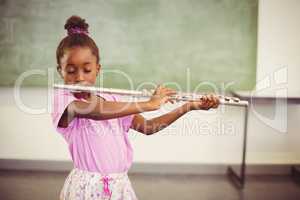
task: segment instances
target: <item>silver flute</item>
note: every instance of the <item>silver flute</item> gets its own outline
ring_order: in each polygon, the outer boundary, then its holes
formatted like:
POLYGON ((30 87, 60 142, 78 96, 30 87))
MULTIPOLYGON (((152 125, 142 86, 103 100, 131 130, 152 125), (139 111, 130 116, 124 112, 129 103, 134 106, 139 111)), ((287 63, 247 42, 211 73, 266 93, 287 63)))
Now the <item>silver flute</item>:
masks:
MULTIPOLYGON (((150 98, 153 94, 154 90, 150 91, 145 89, 140 91, 134 90, 118 89, 112 88, 108 88, 89 86, 65 84, 53 84, 53 87, 57 89, 64 89, 69 90, 73 92, 82 92, 101 93, 116 94, 120 95, 136 97, 140 98, 145 97, 149 97, 150 98)), ((201 94, 195 93, 190 93, 178 92, 174 95, 170 96, 172 100, 179 101, 198 101, 205 95, 201 94)), ((220 104, 234 106, 248 106, 248 101, 241 100, 238 98, 234 97, 230 97, 219 95, 218 95, 220 102, 220 104)))

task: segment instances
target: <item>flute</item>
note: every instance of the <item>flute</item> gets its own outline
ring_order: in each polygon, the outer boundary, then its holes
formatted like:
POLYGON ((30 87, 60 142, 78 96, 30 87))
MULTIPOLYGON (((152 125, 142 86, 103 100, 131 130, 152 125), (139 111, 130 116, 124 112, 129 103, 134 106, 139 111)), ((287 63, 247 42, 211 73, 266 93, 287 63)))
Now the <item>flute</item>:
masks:
MULTIPOLYGON (((53 84, 53 87, 59 89, 66 89, 75 92, 93 92, 97 93, 97 92, 101 93, 114 94, 129 96, 141 98, 144 97, 150 97, 153 95, 153 91, 145 90, 140 91, 134 90, 119 89, 88 86, 79 85, 63 84, 53 84)), ((170 96, 172 100, 179 101, 198 101, 204 96, 203 94, 193 93, 189 93, 177 92, 177 94, 175 95, 170 96)), ((238 98, 234 97, 230 97, 219 95, 218 96, 220 100, 220 104, 232 106, 248 106, 248 101, 241 100, 238 98)))

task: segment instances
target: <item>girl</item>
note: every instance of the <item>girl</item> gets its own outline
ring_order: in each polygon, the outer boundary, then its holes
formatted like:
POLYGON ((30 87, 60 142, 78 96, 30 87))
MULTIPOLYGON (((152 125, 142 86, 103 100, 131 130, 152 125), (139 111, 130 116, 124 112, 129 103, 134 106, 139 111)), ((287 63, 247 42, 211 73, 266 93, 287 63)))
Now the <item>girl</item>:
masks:
MULTIPOLYGON (((157 110, 164 104, 168 102, 173 103, 169 96, 176 94, 174 90, 159 85, 156 89, 149 101, 139 102, 120 102, 120 96, 108 94, 99 94, 95 95, 87 92, 81 92, 73 93, 69 91, 61 89, 55 89, 54 94, 53 109, 52 113, 53 123, 57 131, 62 134, 68 145, 73 162, 74 168, 69 174, 60 193, 60 200, 67 200, 109 199, 120 200, 136 200, 137 198, 128 177, 127 173, 132 163, 133 155, 133 151, 127 135, 129 127, 145 135, 150 135, 166 127, 187 112, 196 109, 206 109, 215 108, 219 105, 219 101, 217 97, 212 95, 206 96, 202 99, 198 101, 188 102, 176 109, 159 117, 148 120, 144 119, 139 113, 149 111, 157 110)), ((56 51, 57 66, 57 70, 65 84, 78 84, 91 86, 95 84, 96 78, 102 69, 99 63, 99 51, 97 46, 91 37, 89 37, 88 26, 84 19, 77 16, 72 16, 67 21, 64 27, 68 32, 68 36, 62 39, 56 51)))

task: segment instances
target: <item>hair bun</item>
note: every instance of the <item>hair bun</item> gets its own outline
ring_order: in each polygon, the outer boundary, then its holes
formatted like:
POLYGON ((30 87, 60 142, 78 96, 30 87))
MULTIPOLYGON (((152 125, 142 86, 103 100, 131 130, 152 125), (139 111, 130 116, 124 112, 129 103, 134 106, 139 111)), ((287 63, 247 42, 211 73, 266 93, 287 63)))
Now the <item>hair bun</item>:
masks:
POLYGON ((67 20, 65 25, 64 28, 68 31, 68 35, 79 33, 79 34, 82 33, 87 35, 88 33, 88 29, 89 25, 84 21, 86 20, 81 18, 81 17, 74 15, 67 20))

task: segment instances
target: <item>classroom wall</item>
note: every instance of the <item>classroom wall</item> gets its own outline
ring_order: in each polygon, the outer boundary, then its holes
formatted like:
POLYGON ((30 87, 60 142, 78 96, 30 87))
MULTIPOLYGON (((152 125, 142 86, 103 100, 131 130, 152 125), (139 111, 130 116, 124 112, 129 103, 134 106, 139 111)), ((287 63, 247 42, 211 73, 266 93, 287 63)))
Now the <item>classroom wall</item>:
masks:
MULTIPOLYGON (((300 23, 299 19, 300 15, 298 11, 300 6, 300 2, 296 0, 280 1, 282 0, 261 0, 259 3, 258 37, 256 85, 257 94, 269 94, 279 96, 287 96, 291 97, 300 95, 300 84, 299 75, 300 57, 299 59, 300 40, 299 36, 300 32, 300 23)), ((256 157, 263 156, 265 154, 271 154, 273 161, 280 157, 288 162, 299 161, 300 148, 297 142, 300 138, 299 131, 300 127, 299 123, 300 111, 299 105, 291 104, 287 107, 287 115, 282 117, 283 120, 276 121, 274 111, 276 107, 273 103, 270 105, 262 104, 254 109, 263 117, 268 116, 273 122, 273 126, 286 124, 287 133, 280 134, 281 131, 275 130, 271 128, 264 123, 259 122, 255 128, 252 126, 253 131, 249 134, 256 134, 256 142, 249 142, 249 149, 265 144, 265 146, 254 151, 253 156, 256 157), (287 118, 287 122, 283 124, 284 118, 287 118), (280 148, 282 153, 276 153, 280 148)), ((252 117, 253 121, 257 120, 259 117, 256 115, 252 117)))
MULTIPOLYGON (((213 163, 232 163, 239 162, 241 158, 241 143, 243 116, 242 110, 235 108, 231 109, 223 108, 216 112, 196 111, 187 114, 169 127, 156 135, 150 136, 144 136, 132 130, 128 132, 135 152, 134 163, 190 163, 194 164, 213 163)), ((296 76, 300 71, 297 67, 300 63, 299 57, 296 57, 300 46, 299 40, 296 36, 300 34, 299 23, 300 14, 296 12, 300 6, 300 2, 296 0, 260 0, 259 5, 259 20, 257 74, 257 82, 275 71, 282 66, 288 66, 288 90, 299 90, 298 86, 300 82, 296 76)), ((70 160, 66 143, 60 135, 52 127, 49 111, 43 114, 34 115, 26 114, 15 104, 13 89, 1 87, 0 91, 1 95, 0 104, 2 116, 0 122, 1 129, 0 150, 0 158, 39 160, 70 160)), ((274 110, 272 106, 257 104, 255 108, 256 115, 252 110, 249 117, 249 126, 247 163, 291 163, 300 162, 300 151, 298 143, 300 136, 297 132, 300 127, 298 121, 300 114, 299 106, 292 105, 288 106, 288 123, 287 132, 283 133, 267 125, 258 117, 257 113, 271 118, 274 110)), ((23 88, 21 95, 24 103, 28 106, 36 108, 46 108, 47 103, 47 88, 23 88)), ((165 105, 159 112, 144 113, 145 117, 150 118, 173 109, 179 105, 165 105)))
MULTIPOLYGON (((258 34, 257 67, 256 94, 282 96, 300 96, 300 81, 298 75, 300 71, 300 60, 298 54, 300 47, 300 23, 299 19, 300 15, 298 11, 300 7, 300 1, 296 0, 280 1, 282 0, 259 0, 258 34)), ((300 138, 299 131, 300 106, 295 104, 288 104, 286 115, 284 112, 286 102, 277 101, 276 105, 274 101, 269 104, 259 103, 252 106, 252 111, 250 116, 249 139, 249 143, 248 148, 250 152, 248 157, 254 159, 261 158, 274 161, 299 162, 300 152, 297 142, 300 138), (279 114, 275 115, 276 108, 279 114), (267 123, 265 119, 270 119, 267 123)))
MULTIPOLYGON (((291 95, 297 92, 300 93, 299 76, 299 69, 300 59, 299 55, 300 45, 300 21, 298 20, 300 15, 298 11, 300 7, 300 2, 296 0, 280 1, 282 0, 261 0, 259 3, 259 16, 258 39, 257 74, 256 72, 257 82, 261 81, 267 77, 274 75, 275 72, 283 68, 287 68, 288 84, 288 89, 291 95)), ((271 87, 275 88, 277 84, 272 84, 271 87)))

